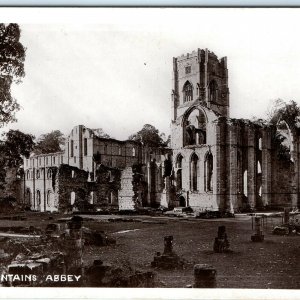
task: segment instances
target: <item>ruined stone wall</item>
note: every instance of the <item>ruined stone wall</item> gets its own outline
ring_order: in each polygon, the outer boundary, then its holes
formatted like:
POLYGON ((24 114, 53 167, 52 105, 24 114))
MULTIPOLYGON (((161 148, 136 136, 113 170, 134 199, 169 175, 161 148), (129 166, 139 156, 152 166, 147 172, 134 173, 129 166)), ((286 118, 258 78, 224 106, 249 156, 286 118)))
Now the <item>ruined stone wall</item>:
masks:
POLYGON ((61 212, 72 211, 74 206, 79 206, 83 203, 87 202, 87 198, 89 191, 87 185, 88 173, 75 167, 67 165, 61 165, 58 170, 56 174, 53 174, 53 181, 55 181, 55 192, 57 196, 59 203, 59 209, 61 212))
POLYGON ((65 161, 64 152, 58 152, 56 153, 43 154, 37 155, 33 155, 28 159, 24 159, 24 176, 23 191, 22 196, 27 205, 28 203, 32 210, 43 211, 56 211, 58 208, 58 203, 55 195, 54 184, 52 180, 52 173, 65 161))
POLYGON ((132 167, 126 167, 121 173, 121 187, 119 193, 119 209, 122 210, 135 210, 138 206, 137 200, 135 196, 135 194, 133 190, 133 172, 132 167))
POLYGON ((288 206, 293 207, 293 196, 297 194, 297 187, 294 180, 295 174, 294 169, 295 165, 292 161, 288 160, 279 159, 275 153, 274 155, 275 157, 273 166, 272 187, 272 199, 271 206, 276 207, 283 207, 288 206))
POLYGON ((118 192, 120 188, 120 181, 121 171, 120 169, 112 168, 105 166, 101 165, 97 167, 96 176, 96 181, 93 187, 94 192, 95 190, 95 195, 93 203, 96 208, 118 208, 118 192))

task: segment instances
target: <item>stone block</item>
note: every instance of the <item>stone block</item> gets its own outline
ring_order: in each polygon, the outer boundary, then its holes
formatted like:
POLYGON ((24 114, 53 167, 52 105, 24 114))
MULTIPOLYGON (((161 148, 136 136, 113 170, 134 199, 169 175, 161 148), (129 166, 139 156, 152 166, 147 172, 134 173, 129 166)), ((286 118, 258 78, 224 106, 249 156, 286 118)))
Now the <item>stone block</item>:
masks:
POLYGON ((216 288, 217 283, 216 282, 216 275, 217 273, 215 269, 211 265, 205 264, 196 264, 194 267, 194 288, 216 288))

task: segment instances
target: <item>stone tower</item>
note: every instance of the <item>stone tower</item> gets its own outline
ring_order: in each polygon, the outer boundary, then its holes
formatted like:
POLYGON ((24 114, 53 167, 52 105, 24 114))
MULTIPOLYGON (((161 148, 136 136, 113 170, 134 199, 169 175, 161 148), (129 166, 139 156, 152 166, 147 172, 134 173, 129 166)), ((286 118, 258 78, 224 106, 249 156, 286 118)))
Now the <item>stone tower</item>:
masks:
POLYGON ((183 115, 186 110, 191 106, 197 104, 203 105, 217 114, 225 117, 229 117, 229 98, 228 79, 227 58, 225 57, 219 59, 214 53, 207 50, 199 49, 198 50, 176 58, 173 58, 173 86, 172 95, 173 117, 174 122, 178 116, 183 115))
POLYGON ((220 129, 219 122, 229 118, 229 96, 227 63, 226 58, 219 59, 214 53, 207 50, 198 49, 192 52, 173 59, 172 117, 171 128, 171 146, 173 150, 173 160, 176 196, 174 206, 190 206, 194 209, 205 210, 214 210, 225 209, 226 204, 223 174, 225 170, 223 164, 225 151, 221 139, 224 139, 226 135, 225 131, 220 129))

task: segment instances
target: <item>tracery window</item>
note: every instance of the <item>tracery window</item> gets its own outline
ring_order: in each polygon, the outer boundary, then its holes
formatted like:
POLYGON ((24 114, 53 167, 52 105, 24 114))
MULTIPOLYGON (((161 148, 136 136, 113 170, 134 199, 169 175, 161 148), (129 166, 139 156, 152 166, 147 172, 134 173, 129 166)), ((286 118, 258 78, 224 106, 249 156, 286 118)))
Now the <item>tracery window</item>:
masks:
POLYGON ((183 90, 184 103, 185 102, 192 101, 193 99, 193 88, 190 82, 188 80, 184 85, 183 90))

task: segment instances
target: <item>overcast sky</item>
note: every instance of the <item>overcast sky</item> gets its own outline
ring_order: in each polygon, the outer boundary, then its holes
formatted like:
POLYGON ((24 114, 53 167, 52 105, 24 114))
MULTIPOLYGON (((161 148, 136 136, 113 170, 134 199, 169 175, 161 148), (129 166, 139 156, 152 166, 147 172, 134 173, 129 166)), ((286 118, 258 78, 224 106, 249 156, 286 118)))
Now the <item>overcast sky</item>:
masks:
POLYGON ((172 58, 199 48, 207 48, 217 54, 219 58, 227 55, 228 61, 230 97, 230 117, 240 118, 263 117, 271 101, 278 98, 300 102, 300 9, 144 9, 140 8, 130 9, 24 9, 6 10, 1 7, 0 18, 8 22, 13 21, 18 22, 22 30, 21 41, 27 49, 25 67, 26 75, 22 83, 12 89, 14 96, 22 106, 22 110, 17 113, 18 123, 10 124, 7 128, 19 129, 37 136, 57 129, 68 135, 74 125, 82 124, 90 128, 101 128, 116 139, 125 139, 131 134, 141 129, 145 123, 150 123, 168 135, 170 131, 172 75, 172 58))

